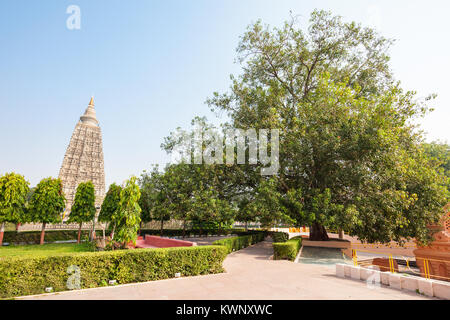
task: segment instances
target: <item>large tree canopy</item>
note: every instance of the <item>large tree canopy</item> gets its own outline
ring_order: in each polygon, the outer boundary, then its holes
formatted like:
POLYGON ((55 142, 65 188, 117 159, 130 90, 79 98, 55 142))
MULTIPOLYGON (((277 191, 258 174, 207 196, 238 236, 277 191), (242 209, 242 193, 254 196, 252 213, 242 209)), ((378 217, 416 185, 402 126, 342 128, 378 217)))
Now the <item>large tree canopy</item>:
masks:
MULTIPOLYGON (((272 188, 272 195, 278 195, 278 201, 260 201, 259 205, 268 204, 266 210, 259 208, 259 212, 285 213, 299 225, 310 224, 312 240, 323 240, 327 238, 325 227, 343 228, 362 240, 383 242, 411 237, 424 241, 429 239, 426 226, 439 218, 448 195, 436 166, 423 151, 421 135, 416 131, 412 121, 428 112, 427 102, 431 97, 419 102, 413 92, 405 92, 394 79, 388 65, 389 57, 387 51, 392 43, 372 30, 355 23, 346 23, 324 11, 313 11, 306 33, 298 27, 294 18, 280 29, 264 26, 259 22, 251 26, 242 38, 238 48, 239 60, 243 67, 241 76, 233 77, 230 93, 216 94, 207 102, 214 111, 227 111, 231 120, 229 125, 236 128, 280 129, 280 170, 276 176, 264 179, 253 179, 252 192, 268 194, 268 188, 272 188), (261 183, 269 178, 270 182, 261 183)), ((243 177, 253 177, 259 170, 253 165, 243 177)))

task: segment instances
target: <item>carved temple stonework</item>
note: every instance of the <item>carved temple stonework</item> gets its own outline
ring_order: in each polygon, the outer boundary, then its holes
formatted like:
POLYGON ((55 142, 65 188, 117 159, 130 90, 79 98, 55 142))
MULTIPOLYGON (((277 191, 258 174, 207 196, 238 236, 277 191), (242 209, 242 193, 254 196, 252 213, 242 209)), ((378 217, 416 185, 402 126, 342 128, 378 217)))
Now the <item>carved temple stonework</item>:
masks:
POLYGON ((100 207, 104 198, 105 190, 104 158, 103 154, 101 130, 96 115, 93 98, 91 98, 90 102, 84 114, 81 116, 79 121, 76 125, 68 147, 59 173, 59 177, 62 181, 63 189, 67 202, 65 214, 65 221, 70 213, 75 195, 77 186, 82 182, 92 181, 95 187, 96 203, 96 207, 100 207))

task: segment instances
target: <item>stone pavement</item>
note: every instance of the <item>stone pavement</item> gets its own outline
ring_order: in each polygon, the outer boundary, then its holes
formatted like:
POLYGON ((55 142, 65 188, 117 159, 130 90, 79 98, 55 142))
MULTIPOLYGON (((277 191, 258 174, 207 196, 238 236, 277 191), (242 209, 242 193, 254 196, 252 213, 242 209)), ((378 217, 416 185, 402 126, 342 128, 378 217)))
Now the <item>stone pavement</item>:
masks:
POLYGON ((29 297, 23 299, 79 299, 83 300, 96 299, 189 299, 197 300, 222 299, 244 299, 271 300, 284 299, 288 300, 299 299, 390 299, 429 299, 415 293, 408 293, 384 287, 369 289, 364 282, 338 278, 335 275, 335 270, 334 266, 298 264, 287 261, 274 261, 269 259, 273 253, 271 242, 265 241, 229 255, 224 262, 226 273, 220 274, 154 281, 150 282, 72 291, 29 297))

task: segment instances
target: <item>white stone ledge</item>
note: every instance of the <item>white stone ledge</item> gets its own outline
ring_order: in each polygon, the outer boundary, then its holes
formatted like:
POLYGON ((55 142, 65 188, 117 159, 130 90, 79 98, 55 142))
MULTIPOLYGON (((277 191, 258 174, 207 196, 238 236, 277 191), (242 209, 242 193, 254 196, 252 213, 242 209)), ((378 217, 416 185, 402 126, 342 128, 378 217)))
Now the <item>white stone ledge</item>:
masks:
POLYGON ((336 264, 336 275, 341 278, 349 278, 354 280, 371 281, 372 284, 375 281, 395 289, 411 292, 416 292, 431 297, 437 297, 435 298, 450 300, 450 282, 435 280, 430 280, 420 277, 406 275, 402 275, 397 273, 381 272, 375 269, 356 266, 345 264, 336 264))

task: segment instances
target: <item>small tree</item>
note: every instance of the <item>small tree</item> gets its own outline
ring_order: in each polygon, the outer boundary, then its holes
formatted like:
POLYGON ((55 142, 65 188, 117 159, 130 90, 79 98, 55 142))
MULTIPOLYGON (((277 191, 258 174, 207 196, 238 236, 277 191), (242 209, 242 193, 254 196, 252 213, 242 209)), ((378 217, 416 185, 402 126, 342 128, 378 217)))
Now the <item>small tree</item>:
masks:
POLYGON ((122 187, 114 183, 109 186, 108 191, 102 204, 98 219, 100 222, 107 223, 113 223, 111 235, 113 239, 116 226, 116 220, 115 215, 116 215, 120 200, 120 195, 122 187))
POLYGON ((14 173, 8 173, 1 177, 0 178, 0 247, 2 244, 4 233, 5 222, 18 223, 24 219, 25 213, 25 209, 26 197, 29 190, 29 182, 21 175, 14 173))
POLYGON ((139 187, 136 182, 137 178, 133 176, 126 182, 120 193, 120 199, 116 214, 113 217, 113 222, 116 224, 117 232, 116 240, 124 244, 125 245, 131 242, 135 243, 137 237, 137 233, 141 219, 140 217, 141 209, 138 203, 141 195, 139 187))
POLYGON ((64 210, 66 200, 62 190, 62 183, 60 179, 56 179, 49 177, 51 178, 46 178, 40 181, 31 197, 29 207, 32 222, 38 222, 42 223, 42 228, 40 242, 41 246, 44 242, 46 224, 51 223, 57 223, 61 221, 61 214, 64 210))
POLYGON ((95 191, 94 186, 91 181, 87 181, 89 182, 80 183, 77 188, 74 201, 69 218, 68 223, 79 223, 79 227, 78 234, 77 243, 80 243, 81 235, 82 223, 92 221, 95 217, 96 212, 95 203, 95 191))

